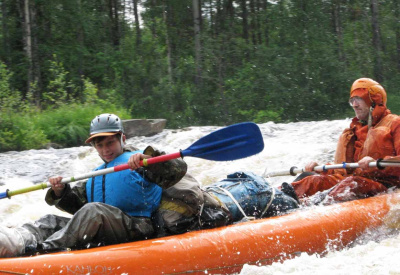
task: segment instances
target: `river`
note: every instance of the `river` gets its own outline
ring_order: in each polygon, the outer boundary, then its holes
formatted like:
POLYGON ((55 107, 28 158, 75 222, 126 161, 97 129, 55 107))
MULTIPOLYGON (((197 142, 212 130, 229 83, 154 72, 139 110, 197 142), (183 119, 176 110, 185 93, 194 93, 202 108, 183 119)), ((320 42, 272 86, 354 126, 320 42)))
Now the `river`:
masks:
MULTIPOLYGON (((193 175, 204 185, 218 181, 228 174, 237 171, 251 171, 262 176, 265 171, 270 172, 279 170, 288 169, 293 166, 302 167, 309 161, 314 160, 321 164, 332 161, 338 137, 344 128, 349 125, 350 119, 332 121, 302 122, 283 124, 267 123, 259 124, 264 139, 265 149, 257 155, 240 160, 225 162, 215 162, 192 157, 185 158, 189 168, 189 172, 193 175)), ((398 260, 400 253, 400 236, 396 230, 383 227, 374 231, 366 233, 357 241, 357 245, 338 251, 331 251, 324 257, 304 254, 294 259, 264 267, 251 266, 245 265, 241 271, 242 275, 261 274, 400 274, 400 264, 398 260)), ((7 189, 14 190, 30 186, 36 183, 44 182, 51 176, 57 175, 70 177, 86 173, 102 163, 94 149, 89 146, 83 146, 74 148, 58 149, 31 150, 19 152, 8 152, 0 154, 0 193, 7 189)), ((52 207, 48 206, 44 201, 45 189, 0 200, 0 223, 9 226, 17 226, 28 221, 33 221, 46 214, 67 215, 52 207)), ((201 137, 219 128, 214 126, 204 126, 202 127, 190 127, 178 130, 168 129, 152 137, 135 137, 130 139, 126 142, 142 149, 148 145, 152 145, 172 154, 180 149, 185 149, 201 137)), ((293 176, 269 178, 270 183, 275 186, 279 186, 283 181, 292 182, 293 176)))

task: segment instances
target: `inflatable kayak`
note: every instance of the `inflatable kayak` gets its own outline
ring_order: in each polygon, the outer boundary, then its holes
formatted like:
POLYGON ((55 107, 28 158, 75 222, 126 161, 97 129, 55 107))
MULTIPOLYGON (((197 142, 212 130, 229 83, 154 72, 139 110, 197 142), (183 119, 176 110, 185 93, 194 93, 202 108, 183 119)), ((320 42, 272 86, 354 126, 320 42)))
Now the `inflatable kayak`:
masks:
POLYGON ((223 227, 207 230, 196 231, 174 236, 109 246, 73 251, 61 252, 24 257, 0 259, 0 274, 136 274, 228 274, 240 272, 244 264, 259 265, 267 265, 273 262, 294 257, 302 253, 314 253, 323 254, 329 250, 342 248, 352 242, 366 230, 381 226, 385 216, 393 205, 400 203, 400 192, 365 199, 326 206, 321 206, 304 209, 282 216, 251 221, 223 227))

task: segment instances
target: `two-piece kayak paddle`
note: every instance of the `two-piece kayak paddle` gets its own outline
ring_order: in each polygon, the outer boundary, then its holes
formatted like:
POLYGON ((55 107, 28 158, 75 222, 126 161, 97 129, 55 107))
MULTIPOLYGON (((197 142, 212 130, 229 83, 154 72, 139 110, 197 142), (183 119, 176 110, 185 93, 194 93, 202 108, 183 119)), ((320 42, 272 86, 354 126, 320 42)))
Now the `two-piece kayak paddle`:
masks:
MULTIPOLYGON (((228 126, 224 128, 215 131, 201 138, 186 149, 178 152, 159 156, 142 160, 140 163, 141 167, 182 157, 194 157, 216 161, 229 161, 249 157, 262 151, 264 147, 263 139, 259 128, 255 123, 249 122, 245 122, 228 126)), ((128 163, 88 173, 82 175, 69 178, 63 178, 61 182, 66 183, 72 182, 88 178, 129 169, 128 163)), ((0 199, 9 198, 16 195, 47 188, 51 186, 50 183, 45 182, 40 184, 17 190, 12 191, 8 190, 5 192, 0 193, 0 199)))
MULTIPOLYGON (((299 173, 301 173, 305 172, 305 168, 298 168, 294 166, 287 170, 276 171, 270 172, 264 172, 263 178, 264 177, 270 177, 283 176, 290 175, 295 176, 299 173)), ((339 169, 356 168, 360 167, 358 163, 340 163, 342 164, 322 165, 314 167, 313 171, 320 172, 325 171, 331 169, 339 169)), ((369 167, 377 167, 381 169, 385 168, 386 167, 400 167, 400 161, 398 160, 377 160, 379 161, 369 163, 369 167)))

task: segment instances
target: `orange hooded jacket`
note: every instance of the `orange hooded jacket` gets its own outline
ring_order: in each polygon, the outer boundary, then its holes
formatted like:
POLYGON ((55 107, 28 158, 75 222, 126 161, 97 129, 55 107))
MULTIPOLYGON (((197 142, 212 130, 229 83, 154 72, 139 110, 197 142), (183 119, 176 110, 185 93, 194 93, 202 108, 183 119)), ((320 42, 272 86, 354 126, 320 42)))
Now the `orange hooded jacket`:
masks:
MULTIPOLYGON (((357 162, 367 155, 375 159, 385 159, 396 158, 400 160, 400 117, 391 113, 383 103, 374 108, 372 115, 372 127, 369 127, 354 117, 349 128, 345 129, 339 139, 336 151, 335 159, 335 163, 352 162, 357 162)), ((350 170, 341 169, 329 170, 316 175, 309 176, 292 184, 299 198, 306 197, 313 195, 319 191, 323 191, 333 187, 329 194, 336 200, 340 201, 345 199, 341 195, 346 188, 354 193, 356 197, 368 197, 387 190, 387 187, 396 186, 400 187, 400 169, 395 167, 391 168, 388 167, 383 170, 376 168, 371 168, 367 170, 356 169, 350 170)), ((367 89, 359 89, 361 95, 365 95, 367 89)))

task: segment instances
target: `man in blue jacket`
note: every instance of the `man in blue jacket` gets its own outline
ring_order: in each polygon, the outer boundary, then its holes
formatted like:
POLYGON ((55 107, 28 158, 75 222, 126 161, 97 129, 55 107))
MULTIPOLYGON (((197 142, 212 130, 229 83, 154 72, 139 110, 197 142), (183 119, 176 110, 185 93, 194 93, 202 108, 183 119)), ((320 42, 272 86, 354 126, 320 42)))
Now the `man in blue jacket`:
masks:
POLYGON ((155 231, 151 217, 159 206, 163 188, 168 188, 181 180, 187 171, 187 164, 181 159, 177 159, 152 165, 146 168, 140 167, 139 162, 144 159, 162 154, 149 146, 143 151, 125 145, 125 138, 122 122, 118 116, 111 114, 101 114, 93 119, 90 126, 90 136, 86 142, 91 144, 97 151, 104 163, 94 170, 107 168, 122 164, 128 163, 131 169, 105 175, 96 176, 84 182, 77 183, 73 188, 68 184, 61 184, 62 177, 54 177, 49 179, 51 186, 45 197, 47 203, 73 215, 71 218, 52 215, 47 215, 32 223, 28 223, 19 228, 13 229, 5 229, 0 232, 0 242, 4 243, 0 249, 0 257, 15 256, 25 253, 30 248, 34 250, 38 247, 46 250, 71 247, 86 247, 113 244, 149 238, 154 235, 155 231))

